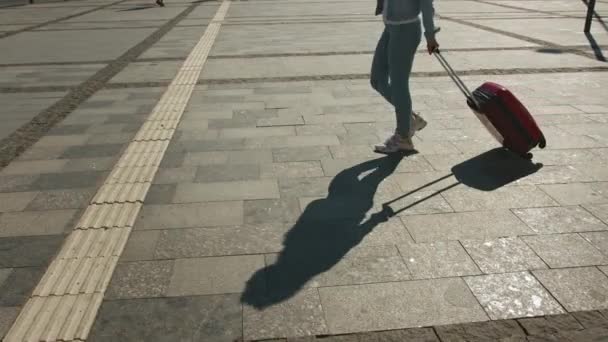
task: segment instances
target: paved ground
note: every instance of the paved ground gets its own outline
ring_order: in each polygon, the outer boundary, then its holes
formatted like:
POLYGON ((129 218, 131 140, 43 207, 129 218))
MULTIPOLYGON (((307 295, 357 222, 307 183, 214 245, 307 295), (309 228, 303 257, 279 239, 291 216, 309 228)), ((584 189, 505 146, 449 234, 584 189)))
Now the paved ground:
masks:
MULTIPOLYGON (((442 30, 439 39, 446 56, 471 87, 489 79, 507 85, 528 105, 546 134, 548 147, 536 152, 533 165, 502 152, 468 110, 460 94, 435 60, 421 51, 416 58, 412 83, 415 107, 430 123, 414 140, 419 153, 402 158, 387 158, 370 152, 394 128, 391 108, 369 88, 367 77, 373 48, 382 28, 370 1, 343 0, 323 1, 279 0, 170 2, 162 9, 142 1, 86 0, 0 9, 0 218, 0 336, 11 342, 41 335, 48 340, 130 341, 219 341, 276 339, 348 334, 323 341, 424 340, 608 340, 608 103, 607 26, 597 18, 589 36, 582 34, 584 3, 573 1, 438 0, 436 5, 442 30), (152 173, 121 183, 118 179, 134 153, 147 142, 160 162, 134 165, 152 173), (383 202, 398 214, 387 219, 383 202), (116 199, 105 190, 118 183, 116 199), (173 119, 157 119, 165 107, 173 119)), ((601 15, 608 7, 600 0, 596 9, 601 15)))

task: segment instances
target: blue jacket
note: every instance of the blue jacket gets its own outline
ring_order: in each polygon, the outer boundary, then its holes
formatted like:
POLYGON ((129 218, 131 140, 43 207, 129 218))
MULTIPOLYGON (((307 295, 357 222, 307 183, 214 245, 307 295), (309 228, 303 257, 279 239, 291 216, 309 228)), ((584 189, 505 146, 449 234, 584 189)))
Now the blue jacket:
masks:
POLYGON ((435 34, 433 0, 377 0, 375 15, 384 14, 387 21, 394 22, 405 21, 413 19, 417 17, 422 13, 422 18, 426 40, 434 38, 435 34))

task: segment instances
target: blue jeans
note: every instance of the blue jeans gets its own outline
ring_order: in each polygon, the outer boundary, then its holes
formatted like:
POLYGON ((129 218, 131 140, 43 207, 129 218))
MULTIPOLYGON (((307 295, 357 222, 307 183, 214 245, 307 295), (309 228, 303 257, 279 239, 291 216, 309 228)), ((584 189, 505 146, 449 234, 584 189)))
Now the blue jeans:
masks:
POLYGON ((403 137, 409 137, 412 108, 412 102, 409 87, 409 79, 416 51, 421 41, 422 30, 419 22, 398 25, 386 25, 374 54, 371 73, 371 86, 377 91, 390 103, 395 107, 397 127, 395 132, 403 137))

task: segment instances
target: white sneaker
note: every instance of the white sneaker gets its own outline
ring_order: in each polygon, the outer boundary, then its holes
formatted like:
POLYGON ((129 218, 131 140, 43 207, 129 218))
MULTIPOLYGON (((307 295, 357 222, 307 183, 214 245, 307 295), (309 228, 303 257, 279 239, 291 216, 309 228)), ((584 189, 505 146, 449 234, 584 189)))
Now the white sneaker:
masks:
POLYGON ((419 115, 415 112, 412 112, 411 121, 410 138, 414 135, 416 131, 419 131, 423 129, 427 126, 427 122, 419 115))
POLYGON ((394 134, 386 140, 383 144, 377 145, 374 148, 375 152, 388 154, 389 153, 404 152, 413 151, 414 147, 411 138, 404 138, 397 134, 394 134))

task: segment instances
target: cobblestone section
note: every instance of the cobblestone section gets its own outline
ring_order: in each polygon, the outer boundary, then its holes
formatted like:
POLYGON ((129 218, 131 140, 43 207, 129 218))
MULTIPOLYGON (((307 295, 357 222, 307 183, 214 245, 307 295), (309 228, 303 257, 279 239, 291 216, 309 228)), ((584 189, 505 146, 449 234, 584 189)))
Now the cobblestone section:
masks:
POLYGON ((486 342, 491 341, 528 342, 569 342, 592 341, 608 341, 608 320, 606 311, 588 311, 569 314, 521 319, 451 325, 375 332, 368 333, 284 339, 258 340, 256 342, 375 342, 486 342))

